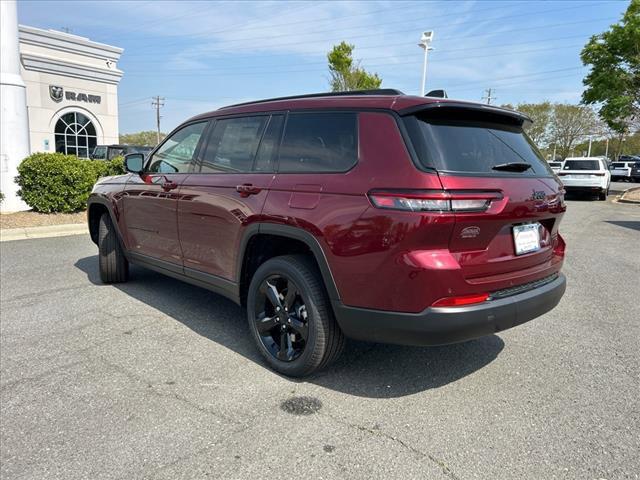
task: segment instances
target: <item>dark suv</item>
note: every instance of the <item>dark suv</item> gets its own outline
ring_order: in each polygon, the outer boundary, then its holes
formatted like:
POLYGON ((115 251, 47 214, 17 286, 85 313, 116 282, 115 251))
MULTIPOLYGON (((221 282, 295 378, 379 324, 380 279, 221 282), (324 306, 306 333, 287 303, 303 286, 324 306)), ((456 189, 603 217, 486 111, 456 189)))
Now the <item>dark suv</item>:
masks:
POLYGON ((546 313, 560 301, 565 289, 565 277, 560 273, 566 245, 557 230, 565 209, 562 185, 522 129, 529 119, 520 113, 480 104, 404 95, 392 89, 334 94, 318 94, 261 101, 231 106, 191 118, 172 132, 146 159, 141 153, 126 156, 127 175, 100 179, 89 198, 88 220, 92 239, 99 247, 100 278, 105 282, 126 282, 130 262, 220 293, 246 308, 250 331, 266 361, 277 371, 294 376, 305 375, 325 366, 339 355, 347 338, 412 345, 432 345, 459 342, 507 329, 546 313))

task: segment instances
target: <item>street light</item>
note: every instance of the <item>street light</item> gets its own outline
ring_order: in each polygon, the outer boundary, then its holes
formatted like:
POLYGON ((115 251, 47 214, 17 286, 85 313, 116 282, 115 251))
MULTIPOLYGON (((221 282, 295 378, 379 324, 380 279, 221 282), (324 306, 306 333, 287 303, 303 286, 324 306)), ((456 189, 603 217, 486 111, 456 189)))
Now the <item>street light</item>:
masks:
POLYGON ((426 31, 422 33, 420 41, 419 46, 424 49, 424 59, 422 80, 421 87, 421 96, 425 95, 427 65, 428 51, 433 50, 431 44, 433 40, 434 32, 432 31, 426 31))

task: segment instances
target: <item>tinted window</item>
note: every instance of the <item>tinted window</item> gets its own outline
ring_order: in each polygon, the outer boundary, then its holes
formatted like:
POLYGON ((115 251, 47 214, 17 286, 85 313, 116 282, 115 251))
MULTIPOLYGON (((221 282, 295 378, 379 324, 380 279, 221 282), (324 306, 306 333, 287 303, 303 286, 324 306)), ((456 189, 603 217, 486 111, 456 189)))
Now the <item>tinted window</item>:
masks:
POLYGON ((626 165, 623 163, 613 163, 612 166, 612 168, 624 168, 626 165))
POLYGON ((278 145, 280 140, 284 117, 283 115, 273 115, 270 120, 257 152, 254 165, 254 171, 263 172, 274 171, 273 167, 278 145))
POLYGON ((185 173, 189 172, 195 151, 207 122, 202 122, 184 127, 176 132, 164 142, 151 158, 149 164, 147 171, 151 172, 168 173, 185 173))
POLYGON ((231 173, 248 172, 252 170, 253 163, 264 129, 269 118, 268 116, 257 116, 253 117, 245 117, 217 120, 208 142, 206 150, 203 156, 203 161, 201 169, 201 173, 231 173))
POLYGON ((417 138, 419 160, 425 167, 454 172, 505 174, 491 168, 497 165, 508 163, 528 163, 532 167, 516 175, 549 175, 551 171, 547 163, 520 126, 486 122, 479 119, 469 120, 463 119, 464 112, 456 118, 432 118, 426 115, 414 117, 406 123, 412 138, 417 138))
POLYGON ((548 164, 552 167, 561 167, 562 163, 560 162, 551 162, 548 164))
POLYGON ((291 113, 287 120, 284 137, 280 150, 278 171, 283 172, 343 172, 350 169, 357 161, 357 113, 291 113))
POLYGON ((106 157, 107 151, 107 147, 96 147, 93 152, 92 157, 92 158, 97 159, 105 159, 106 157))
POLYGON ((563 170, 600 170, 600 165, 597 160, 567 160, 564 165, 563 170))

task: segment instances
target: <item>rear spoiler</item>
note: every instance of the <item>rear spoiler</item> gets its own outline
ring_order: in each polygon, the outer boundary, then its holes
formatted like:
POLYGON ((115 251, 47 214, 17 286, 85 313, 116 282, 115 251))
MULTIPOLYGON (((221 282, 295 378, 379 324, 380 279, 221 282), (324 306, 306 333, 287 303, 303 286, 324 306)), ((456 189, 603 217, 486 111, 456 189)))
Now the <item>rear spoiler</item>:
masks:
POLYGON ((524 114, 513 110, 477 103, 450 101, 437 101, 413 106, 397 111, 402 116, 407 116, 422 112, 433 110, 441 111, 442 113, 449 112, 453 113, 458 112, 469 111, 477 113, 485 113, 491 116, 498 116, 504 119, 509 119, 511 123, 523 127, 527 127, 534 122, 531 118, 524 114))

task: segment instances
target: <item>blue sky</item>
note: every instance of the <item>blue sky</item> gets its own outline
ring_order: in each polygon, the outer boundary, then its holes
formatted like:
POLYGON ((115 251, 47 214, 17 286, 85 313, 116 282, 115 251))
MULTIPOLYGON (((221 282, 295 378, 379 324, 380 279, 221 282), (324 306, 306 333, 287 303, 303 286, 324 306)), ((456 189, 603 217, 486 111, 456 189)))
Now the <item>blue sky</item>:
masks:
POLYGON ((417 45, 422 30, 435 30, 434 48, 429 57, 427 89, 445 88, 450 97, 480 101, 485 88, 492 87, 498 104, 548 100, 560 102, 579 102, 585 68, 581 67, 579 52, 590 36, 603 31, 622 16, 629 1, 558 1, 272 1, 131 1, 67 2, 26 0, 19 3, 19 23, 52 30, 67 27, 75 34, 125 49, 118 67, 125 72, 119 88, 120 133, 156 129, 151 97, 157 94, 166 98, 161 129, 167 132, 189 116, 232 103, 262 98, 328 90, 327 52, 342 39, 356 45, 355 56, 367 70, 377 72, 383 79, 383 87, 396 88, 412 94, 419 93, 422 70, 422 51, 417 45))

